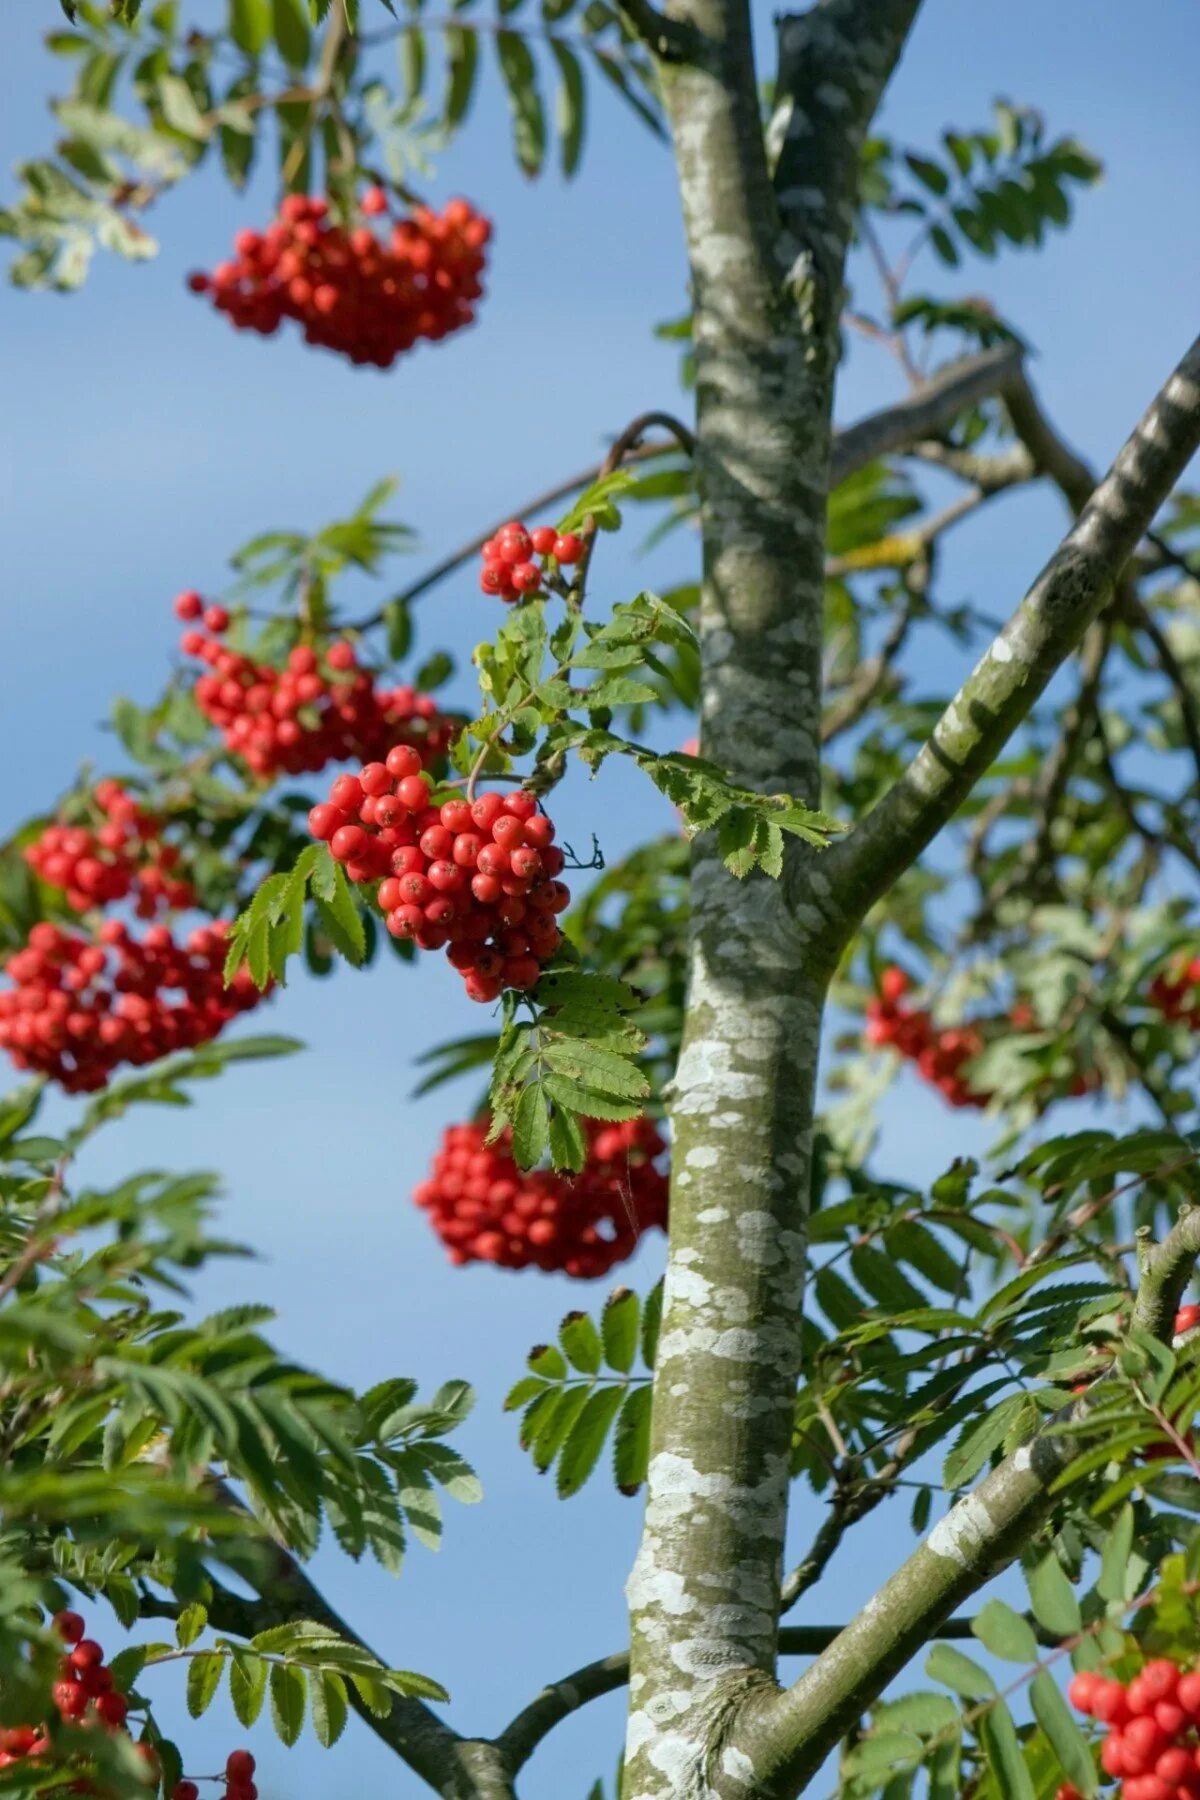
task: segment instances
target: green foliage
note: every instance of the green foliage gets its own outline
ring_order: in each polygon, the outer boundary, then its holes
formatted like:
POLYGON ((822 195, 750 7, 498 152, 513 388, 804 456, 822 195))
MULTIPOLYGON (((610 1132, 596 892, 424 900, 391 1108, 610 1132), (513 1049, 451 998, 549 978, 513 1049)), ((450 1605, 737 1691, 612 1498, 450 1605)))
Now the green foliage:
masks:
POLYGON ((521 1412, 520 1441, 541 1474, 555 1468, 556 1489, 561 1499, 575 1495, 594 1472, 611 1433, 613 1481, 621 1494, 634 1495, 645 1479, 648 1457, 652 1374, 661 1306, 661 1282, 643 1304, 629 1288, 614 1289, 597 1320, 582 1312, 568 1313, 560 1326, 558 1347, 535 1347, 527 1361, 528 1373, 509 1390, 504 1409, 521 1412))
POLYGON ((409 172, 426 170, 430 153, 443 150, 471 112, 483 71, 493 65, 511 109, 515 154, 524 173, 537 175, 555 143, 562 174, 575 174, 585 147, 589 88, 597 79, 657 134, 664 135, 651 60, 608 0, 556 0, 535 22, 524 0, 501 0, 498 18, 470 0, 441 20, 391 14, 398 81, 391 94, 374 57, 336 49, 331 30, 358 32, 357 5, 343 0, 334 16, 327 0, 228 0, 225 17, 191 30, 174 4, 142 8, 137 0, 115 0, 111 6, 63 0, 74 30, 49 33, 46 46, 74 72, 70 93, 51 107, 61 134, 54 155, 20 165, 21 193, 0 216, 0 231, 22 245, 9 273, 16 284, 66 292, 81 286, 97 247, 137 261, 155 256, 158 245, 141 220, 162 195, 207 161, 215 161, 234 189, 244 188, 261 156, 274 152, 284 189, 322 186, 341 207, 352 208, 357 188, 382 174, 408 192, 409 172), (554 80, 553 108, 546 104, 547 79, 554 80))
POLYGON ((564 968, 544 975, 530 998, 506 994, 489 1095, 492 1139, 511 1126, 513 1155, 520 1166, 531 1167, 548 1154, 555 1168, 578 1170, 583 1166, 586 1144, 581 1121, 588 1118, 619 1120, 637 1117, 644 1109, 650 1085, 637 1060, 647 1040, 634 1019, 639 997, 623 983, 612 978, 564 968))

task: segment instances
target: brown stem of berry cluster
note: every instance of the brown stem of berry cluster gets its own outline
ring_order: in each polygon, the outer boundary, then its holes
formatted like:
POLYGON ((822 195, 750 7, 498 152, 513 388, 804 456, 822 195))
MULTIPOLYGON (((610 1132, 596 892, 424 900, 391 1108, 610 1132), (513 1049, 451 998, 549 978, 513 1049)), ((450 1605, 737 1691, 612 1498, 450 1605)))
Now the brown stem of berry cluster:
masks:
MULTIPOLYGON (((393 598, 392 604, 409 604, 422 597, 480 552, 484 544, 498 532, 511 516, 533 517, 595 483, 600 477, 604 464, 595 464, 555 484, 467 540, 393 598)), ((669 441, 656 439, 628 450, 622 458, 624 462, 650 462, 669 454, 675 446, 669 441)), ((381 608, 345 629, 362 633, 376 628, 385 621, 386 608, 381 608)))
MULTIPOLYGON (((636 451, 648 432, 656 426, 666 430, 689 458, 695 453, 695 439, 690 429, 672 415, 662 411, 652 410, 638 416, 616 438, 599 468, 596 480, 601 481, 616 472, 626 458, 636 451)), ((568 604, 578 610, 582 608, 588 573, 595 546, 597 529, 594 517, 589 515, 581 530, 584 546, 566 597, 568 604)))

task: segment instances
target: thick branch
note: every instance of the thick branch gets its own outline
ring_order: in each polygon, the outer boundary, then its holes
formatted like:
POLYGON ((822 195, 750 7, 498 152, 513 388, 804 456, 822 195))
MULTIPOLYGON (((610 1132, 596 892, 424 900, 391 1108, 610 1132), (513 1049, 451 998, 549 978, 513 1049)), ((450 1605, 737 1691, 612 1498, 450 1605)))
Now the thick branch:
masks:
MULTIPOLYGON (((945 430, 963 411, 987 398, 1006 392, 1020 378, 1022 353, 1018 346, 1006 345, 948 365, 896 403, 849 426, 837 435, 833 457, 833 485, 850 473, 885 455, 914 448, 945 430)), ((1026 466, 1011 464, 1004 485, 1023 475, 1026 466)))
POLYGON ((1196 342, 1173 373, 1023 602, 958 694, 907 771, 856 829, 822 859, 822 869, 851 918, 860 916, 922 852, 962 804, 1101 609, 1132 552, 1200 444, 1200 341, 1196 342))
POLYGON ((844 254, 855 224, 862 142, 918 12, 921 0, 825 0, 800 14, 785 14, 776 20, 778 55, 774 108, 768 132, 779 211, 791 242, 797 281, 817 286, 817 304, 828 306, 835 317, 841 312, 844 254))
MULTIPOLYGON (((629 1678, 629 1653, 621 1652, 596 1661, 545 1687, 494 1741, 515 1775, 555 1726, 587 1704, 625 1686, 629 1678)), ((818 1655, 828 1648, 846 1628, 839 1625, 810 1624, 782 1628, 779 1635, 779 1655, 784 1656, 818 1655)), ((945 1640, 962 1640, 971 1637, 971 1620, 953 1617, 944 1623, 935 1635, 945 1640)))
POLYGON ((1182 1207, 1179 1218, 1162 1243, 1156 1246, 1149 1244, 1139 1235, 1139 1285, 1134 1310, 1134 1324, 1162 1339, 1169 1339, 1174 1318, 1200 1252, 1200 1208, 1182 1207))
MULTIPOLYGON (((368 1727, 444 1800, 513 1800, 511 1783, 501 1756, 492 1743, 463 1737, 440 1719, 421 1701, 393 1695, 390 1713, 379 1718, 366 1707, 348 1683, 349 1700, 368 1727)), ((248 1638, 273 1626, 306 1618, 327 1625, 341 1637, 376 1653, 329 1604, 292 1555, 280 1543, 257 1543, 239 1572, 255 1592, 255 1599, 240 1596, 215 1581, 208 1611, 211 1624, 218 1630, 248 1638)), ((175 1603, 148 1594, 141 1595, 143 1617, 176 1617, 175 1603)), ((243 1511, 234 1494, 222 1486, 223 1497, 239 1511, 243 1511)))

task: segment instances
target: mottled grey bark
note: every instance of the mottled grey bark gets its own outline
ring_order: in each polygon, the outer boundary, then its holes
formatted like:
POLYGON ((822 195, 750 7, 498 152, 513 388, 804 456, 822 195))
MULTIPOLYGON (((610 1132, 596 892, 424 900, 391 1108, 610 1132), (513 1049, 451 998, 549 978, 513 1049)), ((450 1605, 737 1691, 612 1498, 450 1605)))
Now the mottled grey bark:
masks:
MULTIPOLYGON (((818 934, 823 908, 789 907, 783 886, 760 875, 739 883, 706 840, 694 858, 689 996, 681 1057, 670 1097, 673 1132, 671 1230, 643 1539, 630 1581, 631 1669, 625 1800, 752 1793, 752 1772, 724 1747, 731 1721, 748 1696, 773 1688, 805 1250, 804 1222, 821 1012, 832 961, 818 934)), ((661 68, 674 140, 692 277, 697 378, 697 463, 704 541, 701 726, 703 750, 748 786, 818 798, 824 529, 830 473, 830 409, 858 145, 916 5, 877 4, 873 31, 847 6, 823 8, 826 80, 792 93, 776 167, 784 204, 777 202, 763 139, 747 12, 740 0, 678 0, 671 14, 698 39, 688 59, 661 68), (804 162, 813 160, 813 193, 805 195, 804 162), (825 142, 824 127, 836 115, 836 144, 825 142)), ((816 26, 808 15, 789 36, 790 49, 816 26)))

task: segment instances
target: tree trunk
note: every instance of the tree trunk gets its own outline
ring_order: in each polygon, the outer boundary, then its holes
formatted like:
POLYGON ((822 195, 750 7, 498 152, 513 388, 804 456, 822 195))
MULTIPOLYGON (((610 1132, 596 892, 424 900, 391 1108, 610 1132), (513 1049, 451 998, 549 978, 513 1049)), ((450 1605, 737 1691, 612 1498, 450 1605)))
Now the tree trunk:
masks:
MULTIPOLYGON (((633 1647, 625 1800, 748 1792, 739 1770, 721 1765, 722 1722, 749 1692, 773 1683, 792 1423, 799 1362, 806 1210, 819 1031, 828 968, 777 880, 730 875, 709 835, 695 853, 689 999, 683 1048, 670 1099, 673 1132, 670 1253, 658 1354, 645 1532, 628 1589, 633 1647)), ((766 168, 745 15, 720 1, 693 8, 709 66, 673 69, 666 74, 693 277, 698 459, 704 538, 702 748, 742 784, 817 802, 824 532, 830 441, 830 334, 817 307, 799 305, 780 255, 781 230, 766 168)))
MULTIPOLYGON (((730 875, 709 832, 694 854, 688 1003, 680 1062, 669 1098, 673 1130, 670 1247, 657 1366, 644 1536, 630 1581, 631 1683, 624 1800, 731 1800, 756 1793, 754 1768, 727 1740, 740 1705, 773 1692, 793 1413, 798 1380, 813 1116, 822 1007, 842 935, 817 855, 792 847, 787 881, 730 875)), ((703 536, 701 748, 743 785, 818 803, 824 546, 843 263, 852 222, 859 142, 916 9, 916 0, 871 0, 837 0, 780 26, 781 79, 775 130, 775 186, 767 159, 747 11, 740 0, 678 0, 671 23, 689 34, 688 50, 661 70, 675 148, 692 279, 697 385, 697 461, 703 536)))

